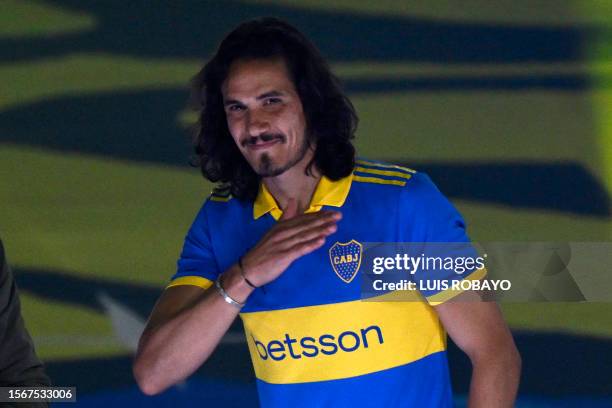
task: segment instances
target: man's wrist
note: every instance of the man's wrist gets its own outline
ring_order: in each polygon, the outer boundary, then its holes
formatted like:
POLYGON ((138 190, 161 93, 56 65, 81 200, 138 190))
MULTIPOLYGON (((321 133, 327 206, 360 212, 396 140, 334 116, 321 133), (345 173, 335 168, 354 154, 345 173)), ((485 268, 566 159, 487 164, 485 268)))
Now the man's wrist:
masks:
POLYGON ((257 289, 259 287, 253 283, 246 275, 245 266, 244 268, 243 261, 243 257, 239 257, 238 262, 239 270, 242 277, 247 284, 249 286, 253 289, 257 289))
POLYGON ((239 266, 235 264, 223 273, 221 278, 221 282, 225 291, 230 297, 238 302, 245 303, 248 297, 254 289, 249 286, 243 278, 239 266))

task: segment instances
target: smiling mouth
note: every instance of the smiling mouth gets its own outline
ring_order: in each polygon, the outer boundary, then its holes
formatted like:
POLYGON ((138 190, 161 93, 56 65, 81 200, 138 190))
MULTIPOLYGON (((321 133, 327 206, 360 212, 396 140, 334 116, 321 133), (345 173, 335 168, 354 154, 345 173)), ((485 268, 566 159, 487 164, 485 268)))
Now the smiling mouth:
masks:
POLYGON ((242 142, 242 146, 247 148, 251 150, 262 150, 279 143, 285 143, 285 137, 280 134, 273 135, 269 134, 265 134, 255 137, 250 137, 246 139, 242 142))

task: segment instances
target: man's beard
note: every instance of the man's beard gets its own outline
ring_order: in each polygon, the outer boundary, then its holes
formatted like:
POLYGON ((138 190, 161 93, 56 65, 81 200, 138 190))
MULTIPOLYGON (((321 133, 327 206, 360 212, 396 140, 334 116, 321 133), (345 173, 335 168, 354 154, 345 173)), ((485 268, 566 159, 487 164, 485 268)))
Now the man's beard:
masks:
POLYGON ((302 161, 309 149, 309 142, 305 136, 303 143, 300 148, 293 157, 290 158, 287 162, 282 165, 275 166, 267 152, 262 153, 256 173, 262 178, 269 177, 274 177, 282 174, 286 171, 294 166, 301 161, 302 161))

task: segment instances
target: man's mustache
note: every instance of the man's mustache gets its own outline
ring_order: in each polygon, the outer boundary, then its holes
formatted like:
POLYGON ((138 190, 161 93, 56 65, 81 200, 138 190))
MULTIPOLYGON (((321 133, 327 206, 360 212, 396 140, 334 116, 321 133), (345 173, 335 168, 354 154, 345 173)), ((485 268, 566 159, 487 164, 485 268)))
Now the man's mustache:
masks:
POLYGON ((244 147, 248 145, 252 145, 256 144, 260 141, 265 143, 271 141, 275 139, 279 139, 283 144, 286 140, 285 134, 277 133, 266 133, 256 136, 252 136, 247 138, 242 141, 241 145, 244 147))

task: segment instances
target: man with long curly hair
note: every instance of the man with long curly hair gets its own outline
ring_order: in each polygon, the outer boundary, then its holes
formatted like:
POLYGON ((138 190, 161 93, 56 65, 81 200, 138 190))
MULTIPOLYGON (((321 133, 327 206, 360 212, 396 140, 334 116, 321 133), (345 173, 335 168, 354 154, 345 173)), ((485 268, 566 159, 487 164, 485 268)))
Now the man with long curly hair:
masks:
MULTIPOLYGON (((293 26, 272 17, 242 23, 224 39, 216 53, 193 81, 194 98, 201 112, 195 142, 197 163, 206 179, 221 184, 206 201, 188 232, 178 264, 178 270, 155 307, 141 339, 134 365, 134 375, 144 393, 153 395, 186 378, 207 360, 238 314, 243 321, 263 407, 314 406, 448 407, 453 403, 446 357, 446 332, 469 355, 473 368, 469 402, 472 407, 512 407, 521 364, 512 337, 495 303, 478 302, 443 302, 448 296, 443 291, 424 293, 420 301, 402 302, 362 301, 358 274, 364 242, 468 242, 462 218, 425 175, 403 167, 365 160, 356 160, 352 141, 358 121, 354 109, 317 49, 293 26)), ((480 279, 485 272, 481 269, 464 274, 466 279, 480 279)))

